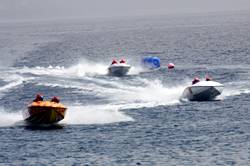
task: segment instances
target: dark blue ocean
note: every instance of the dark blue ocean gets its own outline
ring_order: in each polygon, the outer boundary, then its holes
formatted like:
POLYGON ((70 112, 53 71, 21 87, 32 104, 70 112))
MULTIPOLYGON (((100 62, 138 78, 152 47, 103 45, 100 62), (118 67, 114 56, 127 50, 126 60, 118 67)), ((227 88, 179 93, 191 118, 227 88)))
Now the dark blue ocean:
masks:
POLYGON ((90 20, 84 19, 14 22, 0 22, 0 29, 0 165, 42 165, 83 165, 87 166, 98 165, 108 166, 115 165, 121 166, 146 165, 168 166, 179 165, 242 165, 250 165, 250 12, 233 12, 231 13, 217 13, 142 17, 132 18, 96 19, 90 20), (54 96, 59 96, 62 103, 68 107, 66 117, 57 126, 44 128, 27 126, 23 121, 22 112, 34 98, 37 93, 42 93, 47 100, 54 96), (203 79, 205 75, 209 75, 215 80, 225 85, 224 91, 215 101, 199 102, 179 101, 180 97, 186 86, 190 85, 193 78, 197 76, 203 79), (107 68, 113 58, 120 59, 125 58, 132 68, 128 76, 122 77, 107 76, 107 68), (141 58, 149 55, 158 56, 161 60, 162 66, 160 70, 149 71, 141 68, 141 58), (166 67, 170 62, 175 64, 175 70, 170 70, 166 67))

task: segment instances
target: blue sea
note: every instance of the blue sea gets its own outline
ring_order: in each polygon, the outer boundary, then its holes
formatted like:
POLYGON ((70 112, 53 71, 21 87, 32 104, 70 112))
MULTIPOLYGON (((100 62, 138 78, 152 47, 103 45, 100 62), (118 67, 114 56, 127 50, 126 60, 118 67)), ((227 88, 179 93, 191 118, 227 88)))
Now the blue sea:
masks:
POLYGON ((81 165, 90 166, 95 165, 110 166, 114 165, 123 166, 141 165, 145 166, 204 165, 208 166, 215 165, 229 166, 238 165, 250 165, 250 12, 231 12, 229 13, 214 13, 107 19, 78 19, 38 21, 0 22, 0 165, 41 165, 81 165), (68 109, 65 118, 55 127, 35 127, 27 126, 23 121, 22 112, 27 109, 27 105, 32 101, 37 93, 42 93, 47 100, 54 96, 59 96, 62 102, 68 109), (184 89, 191 84, 192 79, 197 76, 204 80, 206 74, 225 86, 223 92, 216 100, 201 102, 180 101, 180 97, 184 89), (128 75, 124 77, 113 77, 107 75, 107 68, 114 58, 118 60, 125 58, 132 67, 128 75), (146 56, 158 56, 161 60, 161 70, 145 70, 141 65, 141 59, 146 56), (167 63, 175 63, 175 69, 171 70, 167 68, 167 63))

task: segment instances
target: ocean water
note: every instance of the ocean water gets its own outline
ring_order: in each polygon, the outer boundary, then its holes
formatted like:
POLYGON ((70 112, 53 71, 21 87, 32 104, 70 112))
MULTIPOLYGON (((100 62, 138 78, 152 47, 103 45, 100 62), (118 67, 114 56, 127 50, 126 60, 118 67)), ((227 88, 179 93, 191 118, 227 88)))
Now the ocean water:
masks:
POLYGON ((0 165, 126 165, 250 165, 250 34, 250 13, 244 12, 235 13, 214 13, 198 15, 178 15, 114 19, 41 21, 42 22, 0 22, 0 29, 0 165), (49 128, 34 128, 23 123, 22 112, 33 99, 37 93, 42 93, 46 99, 50 99, 53 95, 59 96, 68 109, 65 119, 60 122, 57 127, 49 128), (198 76, 203 79, 208 74, 215 80, 226 85, 223 93, 216 101, 198 102, 180 101, 180 97, 186 86, 190 85, 192 78, 198 76), (119 59, 126 58, 127 62, 133 66, 128 76, 122 77, 107 76, 107 68, 113 58, 119 59), (154 71, 148 71, 142 68, 140 64, 142 56, 153 55, 161 57, 162 69, 154 71), (175 70, 169 70, 165 67, 171 62, 176 65, 175 70))

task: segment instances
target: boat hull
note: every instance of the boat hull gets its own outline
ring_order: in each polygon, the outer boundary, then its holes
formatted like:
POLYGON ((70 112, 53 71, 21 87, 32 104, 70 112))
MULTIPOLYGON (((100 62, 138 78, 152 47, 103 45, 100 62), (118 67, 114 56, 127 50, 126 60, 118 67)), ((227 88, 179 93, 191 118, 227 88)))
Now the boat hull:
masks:
POLYGON ((218 83, 219 84, 214 85, 210 85, 208 84, 204 85, 200 84, 201 85, 190 86, 185 89, 182 95, 182 98, 187 99, 191 101, 204 101, 213 100, 222 93, 224 87, 223 85, 218 83))
POLYGON ((35 105, 34 104, 29 106, 27 110, 23 112, 24 120, 27 122, 34 124, 53 124, 58 122, 64 119, 66 112, 66 108, 56 103, 51 102, 49 106, 45 106, 44 103, 42 103, 35 105))
POLYGON ((116 76, 122 76, 127 75, 127 74, 129 71, 131 67, 128 65, 113 65, 109 67, 108 70, 109 75, 116 76))

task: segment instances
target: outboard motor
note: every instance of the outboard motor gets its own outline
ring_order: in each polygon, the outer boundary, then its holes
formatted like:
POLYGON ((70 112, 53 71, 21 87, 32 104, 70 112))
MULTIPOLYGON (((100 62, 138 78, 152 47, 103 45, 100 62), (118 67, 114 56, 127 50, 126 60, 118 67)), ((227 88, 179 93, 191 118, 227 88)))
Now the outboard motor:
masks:
POLYGON ((142 63, 144 67, 151 69, 155 69, 160 68, 160 59, 158 57, 150 56, 146 56, 148 57, 144 57, 142 60, 142 63))

